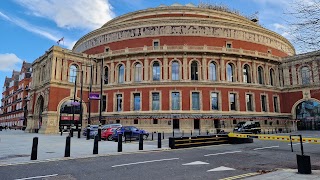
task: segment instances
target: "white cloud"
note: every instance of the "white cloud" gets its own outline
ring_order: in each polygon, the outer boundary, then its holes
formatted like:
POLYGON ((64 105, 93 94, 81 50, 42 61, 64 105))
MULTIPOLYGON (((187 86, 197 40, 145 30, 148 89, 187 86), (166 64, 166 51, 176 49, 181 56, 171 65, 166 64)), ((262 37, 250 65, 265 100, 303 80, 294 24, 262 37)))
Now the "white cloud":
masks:
POLYGON ((14 54, 10 53, 5 53, 7 54, 0 54, 0 71, 9 71, 16 70, 20 71, 21 67, 21 65, 23 61, 14 54))
POLYGON ((41 17, 52 20, 56 23, 58 27, 65 28, 82 28, 92 30, 101 27, 105 23, 113 18, 114 14, 112 10, 112 7, 108 1, 109 0, 67 0, 69 1, 61 0, 15 0, 17 3, 26 8, 30 11, 30 13, 36 16, 41 17))
MULTIPOLYGON (((45 38, 53 41, 56 42, 62 37, 59 33, 51 29, 41 27, 33 25, 19 18, 15 17, 10 17, 1 12, 0 13, 0 19, 1 17, 5 20, 15 24, 16 25, 28 31, 39 35, 45 38)), ((64 42, 63 42, 66 47, 70 47, 74 45, 73 41, 66 38, 64 38, 64 42)))

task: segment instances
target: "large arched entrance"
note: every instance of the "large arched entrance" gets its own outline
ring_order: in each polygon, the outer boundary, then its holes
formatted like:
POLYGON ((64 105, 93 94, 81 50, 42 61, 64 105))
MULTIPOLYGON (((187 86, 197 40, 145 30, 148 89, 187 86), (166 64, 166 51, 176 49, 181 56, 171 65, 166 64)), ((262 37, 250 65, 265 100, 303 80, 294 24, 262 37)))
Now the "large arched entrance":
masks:
POLYGON ((78 126, 81 128, 82 121, 81 123, 80 117, 81 111, 83 111, 84 110, 80 108, 80 104, 76 99, 75 103, 73 100, 66 100, 65 103, 64 101, 60 107, 60 115, 59 124, 60 128, 67 129, 68 129, 73 125, 78 126))
POLYGON ((316 101, 310 100, 306 101, 304 101, 297 105, 295 110, 296 112, 296 119, 299 120, 300 120, 297 125, 299 131, 300 130, 320 130, 320 103, 316 101))
POLYGON ((36 130, 37 128, 36 132, 37 131, 41 128, 42 124, 42 116, 44 108, 44 99, 42 95, 41 94, 37 100, 36 107, 36 114, 35 112, 36 118, 34 119, 37 119, 37 125, 36 130))

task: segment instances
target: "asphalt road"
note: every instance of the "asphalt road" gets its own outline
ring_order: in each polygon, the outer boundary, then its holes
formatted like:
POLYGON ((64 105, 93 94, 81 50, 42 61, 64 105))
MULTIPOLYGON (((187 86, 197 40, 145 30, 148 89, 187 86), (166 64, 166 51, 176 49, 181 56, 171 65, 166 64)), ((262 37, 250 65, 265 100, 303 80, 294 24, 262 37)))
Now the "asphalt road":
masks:
MULTIPOLYGON (((0 166, 1 180, 28 179, 61 179, 65 180, 70 179, 88 180, 103 179, 151 179, 155 180, 160 179, 219 179, 249 173, 256 172, 259 170, 271 170, 277 168, 297 168, 296 159, 296 154, 300 154, 300 144, 294 143, 294 152, 292 152, 289 144, 285 142, 269 141, 263 141, 255 139, 254 143, 249 144, 231 145, 222 145, 188 149, 161 151, 145 152, 89 158, 85 158, 35 163, 7 166, 0 166), (186 165, 191 162, 195 165, 186 165)), ((310 155, 313 169, 320 169, 320 156, 319 145, 305 143, 304 146, 305 154, 310 155)))

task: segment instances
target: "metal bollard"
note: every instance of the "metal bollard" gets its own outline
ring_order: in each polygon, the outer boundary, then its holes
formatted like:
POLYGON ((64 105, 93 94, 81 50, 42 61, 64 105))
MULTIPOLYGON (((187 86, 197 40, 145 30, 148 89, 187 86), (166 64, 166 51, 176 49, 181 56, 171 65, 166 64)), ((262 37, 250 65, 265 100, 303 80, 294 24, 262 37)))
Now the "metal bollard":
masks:
POLYGON ((81 129, 78 129, 78 138, 81 138, 81 129))
POLYGON ((97 134, 94 138, 94 145, 93 150, 93 154, 98 154, 98 142, 99 138, 97 134))
POLYGON ((37 160, 37 156, 38 144, 38 137, 34 137, 33 140, 32 148, 31 155, 31 160, 37 160))
POLYGON ((143 150, 143 134, 139 134, 139 150, 143 150))
POLYGON ((172 132, 174 138, 174 129, 172 132))
POLYGON ((63 131, 63 130, 61 129, 60 134, 62 137, 63 131))
POLYGON ((70 148, 71 144, 71 140, 70 136, 67 136, 66 138, 65 153, 64 157, 70 157, 70 152, 71 146, 70 148))
POLYGON ((122 152, 122 134, 118 134, 118 152, 122 152))
POLYGON ((182 136, 184 136, 184 131, 182 131, 182 136))
POLYGON ((269 133, 269 128, 268 130, 268 135, 269 133))
POLYGON ((199 135, 201 135, 201 131, 199 127, 199 135))
POLYGON ((99 124, 98 131, 98 141, 101 141, 101 124, 99 124))
POLYGON ((272 128, 272 135, 274 133, 272 128))
POLYGON ((87 128, 87 140, 90 140, 90 123, 87 128))
POLYGON ((207 129, 206 134, 209 135, 209 131, 207 129))
POLYGON ((161 148, 161 133, 158 133, 158 148, 161 148))
POLYGON ((71 126, 70 131, 70 137, 73 137, 73 130, 71 126))
POLYGON ((152 140, 153 142, 153 136, 154 132, 152 132, 151 142, 152 140))
POLYGON ((191 137, 192 135, 192 129, 191 131, 191 137))
POLYGON ((164 130, 163 132, 162 136, 163 134, 163 139, 165 139, 164 136, 164 130))

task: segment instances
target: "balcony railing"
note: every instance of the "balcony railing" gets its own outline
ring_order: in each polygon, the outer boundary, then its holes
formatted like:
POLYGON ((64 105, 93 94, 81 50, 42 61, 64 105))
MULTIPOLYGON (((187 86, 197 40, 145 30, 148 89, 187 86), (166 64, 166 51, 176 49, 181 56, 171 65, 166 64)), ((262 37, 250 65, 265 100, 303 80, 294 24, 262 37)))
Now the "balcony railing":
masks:
POLYGON ((266 59, 276 61, 281 61, 282 58, 271 54, 272 53, 265 53, 256 51, 240 49, 223 47, 209 46, 203 45, 205 46, 193 46, 185 45, 169 46, 166 45, 162 46, 148 46, 132 48, 128 48, 116 50, 110 50, 107 52, 98 54, 92 56, 97 58, 115 56, 131 54, 142 53, 163 52, 163 53, 168 52, 192 52, 213 53, 228 54, 232 55, 247 56, 258 58, 266 59))

